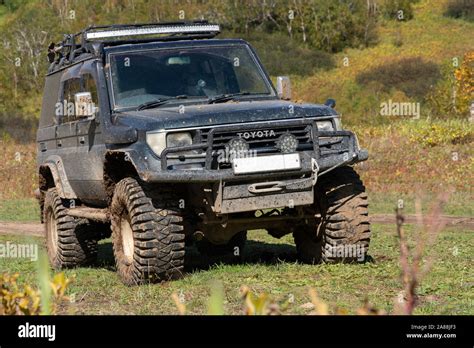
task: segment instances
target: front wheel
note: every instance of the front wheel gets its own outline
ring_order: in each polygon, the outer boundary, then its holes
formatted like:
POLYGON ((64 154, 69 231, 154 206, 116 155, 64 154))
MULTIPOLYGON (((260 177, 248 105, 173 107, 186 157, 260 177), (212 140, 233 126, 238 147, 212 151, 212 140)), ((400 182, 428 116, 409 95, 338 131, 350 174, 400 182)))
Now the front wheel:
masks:
POLYGON ((148 193, 136 179, 126 178, 116 184, 111 206, 112 238, 117 271, 122 281, 128 285, 136 285, 148 282, 156 282, 182 277, 184 264, 184 234, 181 217, 178 209, 174 208, 169 196, 157 194, 149 198, 148 193))
POLYGON ((371 234, 368 216, 368 203, 365 188, 359 176, 352 167, 345 166, 333 170, 320 178, 315 188, 315 204, 311 207, 312 213, 321 213, 321 219, 313 226, 304 226, 294 231, 294 238, 300 260, 307 263, 316 263, 320 262, 335 263, 363 262, 367 255, 371 234))

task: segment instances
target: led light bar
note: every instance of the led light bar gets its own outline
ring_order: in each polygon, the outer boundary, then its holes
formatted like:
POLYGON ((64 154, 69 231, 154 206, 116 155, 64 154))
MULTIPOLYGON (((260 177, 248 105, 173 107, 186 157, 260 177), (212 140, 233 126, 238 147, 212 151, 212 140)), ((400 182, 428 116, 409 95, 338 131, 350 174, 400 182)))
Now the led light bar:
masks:
POLYGON ((141 27, 135 28, 131 27, 127 28, 120 28, 109 30, 104 30, 93 32, 85 32, 85 40, 97 39, 112 38, 127 36, 151 35, 156 34, 170 34, 193 33, 217 33, 221 31, 219 25, 207 24, 197 24, 195 25, 187 25, 159 26, 159 25, 148 27, 141 27))

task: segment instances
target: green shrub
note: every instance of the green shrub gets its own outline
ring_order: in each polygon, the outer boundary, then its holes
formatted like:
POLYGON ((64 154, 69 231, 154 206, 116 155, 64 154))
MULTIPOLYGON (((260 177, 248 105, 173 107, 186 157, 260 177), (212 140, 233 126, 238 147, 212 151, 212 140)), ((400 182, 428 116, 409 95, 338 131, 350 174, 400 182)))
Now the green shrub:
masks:
POLYGON ((470 104, 473 99, 474 87, 474 51, 466 53, 463 58, 458 67, 453 66, 453 62, 451 59, 445 62, 441 67, 441 73, 442 77, 436 84, 427 96, 426 100, 432 116, 438 118, 446 119, 455 117, 460 118, 468 118, 470 104))
POLYGON ((371 1, 333 1, 319 0, 317 1, 311 1, 307 9, 302 15, 306 20, 308 31, 308 42, 314 47, 330 52, 338 52, 347 47, 366 47, 377 41, 377 33, 376 29, 377 15, 375 2, 371 1))
POLYGON ((8 10, 9 11, 15 11, 27 2, 29 0, 2 0, 1 2, 0 0, 0 5, 1 5, 5 6, 8 10))
POLYGON ((337 52, 349 47, 367 46, 376 41, 376 8, 374 0, 349 0, 329 1, 325 0, 293 1, 226 1, 218 2, 213 11, 209 12, 208 18, 218 21, 227 30, 241 34, 248 34, 257 30, 263 31, 267 33, 279 33, 291 37, 296 41, 327 52, 337 52))
MULTIPOLYGON (((308 48, 287 36, 282 34, 255 33, 243 37, 254 47, 257 52, 259 57, 270 75, 274 76, 281 75, 297 75, 301 76, 310 75, 316 70, 321 69, 332 69, 335 65, 331 55, 320 50, 308 48)), ((236 36, 231 34, 230 36, 236 36)))
POLYGON ((14 112, 2 113, 0 111, 0 139, 7 135, 10 138, 15 140, 20 143, 29 143, 35 139, 36 128, 38 123, 37 119, 30 117, 30 118, 21 116, 13 113, 14 112))
POLYGON ((400 124, 400 130, 401 134, 408 137, 409 141, 412 142, 418 143, 425 147, 431 147, 446 144, 464 144, 472 142, 474 139, 474 126, 466 121, 455 120, 430 122, 425 120, 420 120, 408 123, 400 124))
POLYGON ((460 19, 464 19, 473 22, 474 20, 474 1, 470 0, 449 0, 447 4, 446 10, 444 14, 446 16, 455 18, 460 19))
POLYGON ((401 91, 409 97, 417 98, 421 99, 429 92, 431 88, 441 76, 438 66, 434 62, 425 61, 419 57, 405 58, 379 66, 367 71, 360 73, 356 78, 357 83, 364 85, 370 85, 377 91, 381 90, 388 93, 392 88, 401 91))
POLYGON ((408 0, 388 0, 383 3, 382 8, 382 12, 384 16, 388 19, 394 20, 405 21, 409 20, 413 18, 413 11, 412 4, 418 1, 408 0))

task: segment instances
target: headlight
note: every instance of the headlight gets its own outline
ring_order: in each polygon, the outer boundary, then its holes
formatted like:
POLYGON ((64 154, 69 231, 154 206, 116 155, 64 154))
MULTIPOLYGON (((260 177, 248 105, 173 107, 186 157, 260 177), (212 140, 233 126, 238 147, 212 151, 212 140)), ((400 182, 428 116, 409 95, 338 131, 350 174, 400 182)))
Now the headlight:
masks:
POLYGON ((338 131, 342 130, 342 124, 341 119, 340 117, 336 117, 334 118, 335 130, 338 131))
POLYGON ((192 145, 192 137, 191 133, 187 132, 183 132, 171 133, 159 132, 161 133, 146 133, 146 139, 147 143, 156 155, 160 156, 163 150, 167 147, 172 147, 185 146, 192 145))
POLYGON ((318 129, 318 131, 334 131, 333 125, 331 121, 318 121, 316 122, 318 129))
POLYGON ((169 133, 166 138, 167 147, 175 147, 192 145, 192 137, 191 133, 187 132, 179 132, 177 133, 169 133))
POLYGON ((163 133, 147 133, 146 136, 146 141, 149 146, 156 155, 160 156, 162 151, 166 148, 166 133, 162 132, 163 133))

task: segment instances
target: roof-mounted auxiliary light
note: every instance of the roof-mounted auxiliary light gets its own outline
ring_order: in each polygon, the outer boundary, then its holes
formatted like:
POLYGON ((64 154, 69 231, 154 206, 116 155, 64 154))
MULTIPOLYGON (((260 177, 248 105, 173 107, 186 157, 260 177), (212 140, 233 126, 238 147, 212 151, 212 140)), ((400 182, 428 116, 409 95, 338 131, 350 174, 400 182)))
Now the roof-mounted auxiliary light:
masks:
POLYGON ((51 73, 57 70, 73 63, 85 53, 91 53, 96 56, 100 56, 104 47, 128 43, 137 43, 165 41, 172 41, 194 39, 209 39, 213 38, 220 33, 220 26, 216 24, 212 24, 204 20, 197 21, 175 22, 133 24, 113 25, 91 26, 75 34, 66 34, 63 41, 57 44, 51 42, 48 48, 48 58, 51 64, 48 72, 51 73))
POLYGON ((135 27, 132 26, 115 28, 111 27, 103 30, 93 31, 86 31, 84 34, 86 40, 113 38, 133 36, 148 35, 165 34, 169 35, 174 34, 179 34, 220 33, 220 26, 213 24, 199 24, 177 25, 161 25, 157 24, 155 25, 151 25, 135 27))

